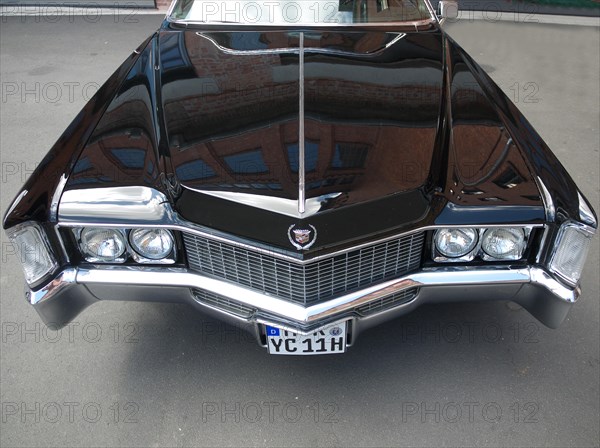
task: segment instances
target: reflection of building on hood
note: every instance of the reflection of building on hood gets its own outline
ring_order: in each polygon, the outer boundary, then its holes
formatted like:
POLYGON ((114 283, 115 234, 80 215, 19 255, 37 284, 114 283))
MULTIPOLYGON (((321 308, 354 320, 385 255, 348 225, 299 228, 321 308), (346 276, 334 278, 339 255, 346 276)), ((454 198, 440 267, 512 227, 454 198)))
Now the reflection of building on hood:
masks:
MULTIPOLYGON (((304 118, 305 188, 308 208, 319 211, 326 196, 329 205, 345 206, 424 187, 430 174, 437 130, 442 76, 440 39, 430 35, 396 37, 383 32, 311 33, 307 36, 304 72, 304 118), (377 58, 387 60, 382 67, 377 58)), ((276 208, 287 209, 287 200, 296 201, 298 193, 299 157, 298 127, 299 113, 299 65, 297 53, 269 53, 268 48, 295 48, 298 36, 285 32, 208 33, 183 32, 160 35, 160 43, 163 116, 169 138, 170 163, 177 179, 185 185, 245 203, 254 195, 282 199, 276 208)), ((504 153, 507 137, 497 116, 465 64, 455 64, 452 92, 453 140, 446 190, 452 201, 462 204, 482 204, 486 201, 510 201, 525 205, 537 202, 536 187, 516 148, 504 153)), ((148 92, 143 78, 132 78, 111 104, 77 164, 69 185, 135 184, 140 175, 151 185, 158 179, 148 92)), ((140 58, 138 71, 143 72, 150 59, 140 58)))

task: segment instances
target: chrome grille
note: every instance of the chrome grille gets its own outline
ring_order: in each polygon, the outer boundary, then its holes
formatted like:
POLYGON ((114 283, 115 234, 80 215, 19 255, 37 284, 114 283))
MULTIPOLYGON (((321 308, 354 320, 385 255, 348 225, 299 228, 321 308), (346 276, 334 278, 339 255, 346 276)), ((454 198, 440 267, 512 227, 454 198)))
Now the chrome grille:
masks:
POLYGON ((230 281, 276 297, 304 305, 313 304, 356 289, 366 287, 381 281, 407 273, 418 268, 420 264, 424 237, 424 233, 412 234, 308 263, 304 265, 272 256, 192 234, 183 233, 190 269, 198 272, 230 281))
MULTIPOLYGON (((245 318, 249 318, 256 313, 256 309, 221 295, 209 291, 197 289, 192 290, 195 299, 199 302, 229 313, 245 318)), ((377 299, 353 309, 353 311, 363 317, 374 314, 378 312, 393 308, 400 305, 411 302, 417 296, 418 288, 410 289, 394 293, 381 298, 377 299)))
POLYGON ((359 315, 365 316, 376 313, 380 311, 386 310, 411 301, 416 297, 418 289, 414 288, 395 293, 376 300, 374 300, 364 305, 355 308, 355 310, 359 315))
POLYGON ((204 290, 193 289, 194 297, 197 301, 216 308, 244 318, 249 318, 254 314, 255 310, 250 307, 235 301, 228 299, 227 297, 204 290))

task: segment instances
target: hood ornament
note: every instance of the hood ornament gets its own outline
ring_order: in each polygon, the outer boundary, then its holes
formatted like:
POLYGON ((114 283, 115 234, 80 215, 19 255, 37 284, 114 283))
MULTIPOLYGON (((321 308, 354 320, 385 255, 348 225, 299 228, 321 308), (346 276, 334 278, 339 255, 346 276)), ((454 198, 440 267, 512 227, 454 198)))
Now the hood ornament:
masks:
POLYGON ((291 244, 299 250, 307 250, 315 243, 317 235, 317 231, 315 227, 309 224, 308 227, 302 226, 302 227, 296 224, 292 224, 288 229, 288 237, 291 244))

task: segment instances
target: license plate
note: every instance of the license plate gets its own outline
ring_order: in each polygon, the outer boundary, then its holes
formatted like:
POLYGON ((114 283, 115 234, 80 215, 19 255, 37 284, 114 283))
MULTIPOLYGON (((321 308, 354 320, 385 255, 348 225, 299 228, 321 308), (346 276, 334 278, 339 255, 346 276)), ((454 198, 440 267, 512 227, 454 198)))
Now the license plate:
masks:
POLYGON ((281 355, 312 355, 327 354, 344 353, 346 345, 346 321, 321 328, 314 333, 309 335, 299 335, 291 331, 271 326, 266 325, 266 331, 268 350, 270 354, 281 355))

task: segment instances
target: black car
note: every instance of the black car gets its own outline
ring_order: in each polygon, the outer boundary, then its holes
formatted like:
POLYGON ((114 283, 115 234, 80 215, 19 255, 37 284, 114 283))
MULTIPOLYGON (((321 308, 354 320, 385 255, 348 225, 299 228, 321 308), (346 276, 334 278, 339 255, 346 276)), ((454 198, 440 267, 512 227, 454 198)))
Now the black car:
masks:
POLYGON ((183 302, 255 333, 258 342, 274 354, 343 353, 363 330, 408 312, 425 303, 471 300, 514 300, 550 328, 559 326, 580 294, 578 283, 597 221, 592 207, 531 125, 476 62, 440 28, 440 19, 457 11, 454 2, 440 2, 439 16, 427 0, 245 1, 175 0, 161 27, 120 66, 74 120, 18 194, 4 218, 4 229, 21 251, 27 287, 26 296, 46 324, 61 327, 98 299, 183 302))

